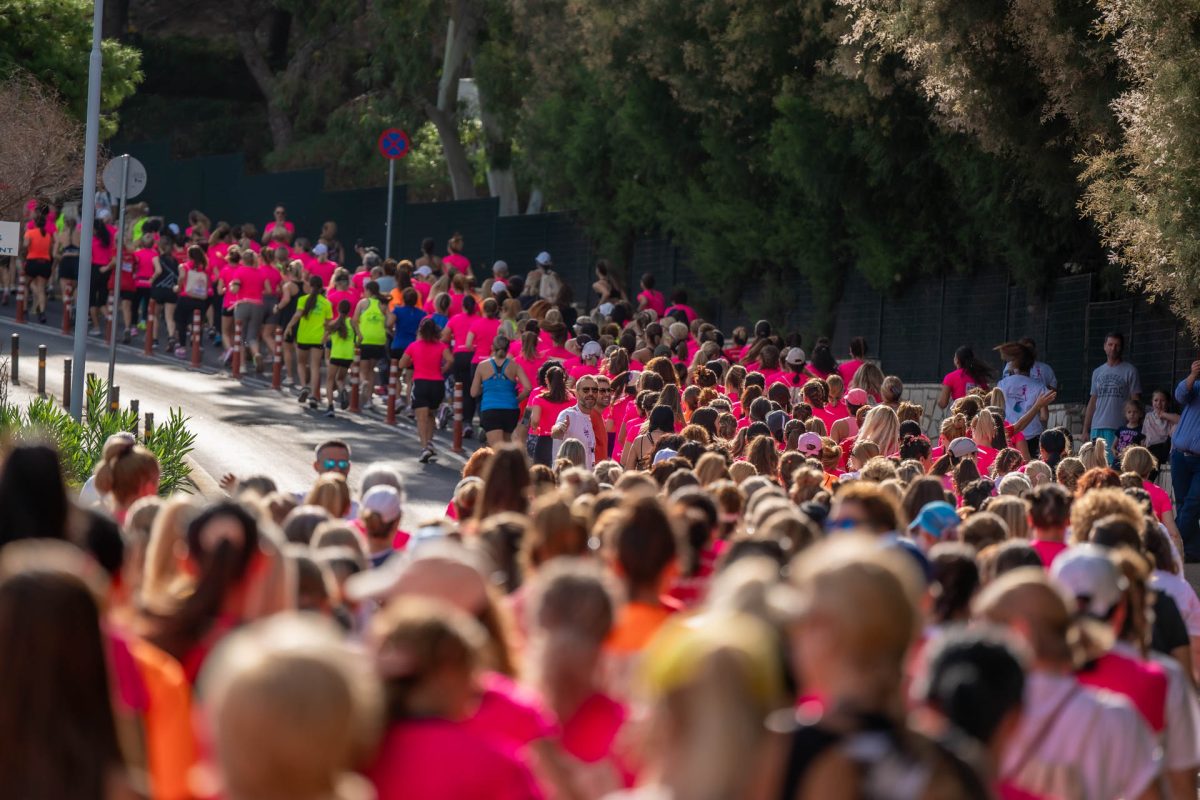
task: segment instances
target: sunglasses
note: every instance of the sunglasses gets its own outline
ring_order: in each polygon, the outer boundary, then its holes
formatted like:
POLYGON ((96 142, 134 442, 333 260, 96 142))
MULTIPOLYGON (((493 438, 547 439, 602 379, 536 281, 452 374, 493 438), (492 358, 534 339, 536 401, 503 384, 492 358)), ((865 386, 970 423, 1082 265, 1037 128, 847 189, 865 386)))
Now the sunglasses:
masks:
POLYGON ((339 469, 344 470, 349 469, 351 461, 347 459, 338 460, 332 459, 325 459, 323 462, 324 469, 328 470, 339 469))
POLYGON ((590 394, 597 393, 597 388, 593 387, 579 387, 576 391, 585 394, 590 394))

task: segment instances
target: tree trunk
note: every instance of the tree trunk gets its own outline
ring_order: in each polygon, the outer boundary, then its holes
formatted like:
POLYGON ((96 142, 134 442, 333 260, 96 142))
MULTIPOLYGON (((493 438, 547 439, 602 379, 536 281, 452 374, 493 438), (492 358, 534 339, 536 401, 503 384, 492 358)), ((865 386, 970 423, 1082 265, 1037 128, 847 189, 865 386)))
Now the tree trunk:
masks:
POLYGON ((469 3, 459 0, 455 5, 447 29, 442 72, 439 80, 436 105, 425 103, 426 113, 437 129, 447 164, 455 200, 471 198, 475 196, 473 175, 467 155, 458 133, 457 116, 459 76, 467 53, 469 42, 474 30, 474 21, 469 9, 469 3))
POLYGON ((455 200, 475 198, 475 190, 472 170, 464 147, 459 137, 455 116, 446 113, 432 104, 426 104, 425 108, 427 115, 438 131, 448 169, 455 200))
POLYGON ((236 37, 239 48, 247 67, 266 102, 269 128, 271 132, 273 148, 278 151, 292 144, 294 132, 291 117, 279 96, 278 85, 275 75, 259 47, 253 31, 244 27, 237 30, 236 37))
POLYGON ((535 186, 531 191, 525 213, 529 215, 533 215, 542 213, 544 198, 543 192, 540 188, 535 186))
POLYGON ((487 174, 490 195, 499 199, 499 216, 507 216, 518 215, 520 211, 515 174, 514 170, 510 167, 501 169, 489 167, 487 174))

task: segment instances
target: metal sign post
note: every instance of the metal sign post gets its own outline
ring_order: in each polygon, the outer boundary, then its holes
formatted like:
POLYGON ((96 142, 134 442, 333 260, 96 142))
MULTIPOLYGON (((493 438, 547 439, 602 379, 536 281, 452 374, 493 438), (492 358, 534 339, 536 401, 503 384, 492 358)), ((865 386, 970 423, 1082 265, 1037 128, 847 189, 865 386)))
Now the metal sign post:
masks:
POLYGON ((390 258, 390 250, 392 237, 393 203, 395 180, 395 166, 398 159, 406 157, 411 149, 409 137, 402 129, 390 128, 383 131, 378 141, 378 147, 383 157, 389 161, 387 205, 387 216, 385 224, 385 259, 390 258))
POLYGON ((117 335, 117 320, 121 302, 120 298, 125 236, 125 213, 127 200, 138 195, 144 190, 146 183, 146 171, 142 163, 128 154, 124 154, 107 166, 103 176, 105 187, 118 198, 119 206, 115 271, 111 327, 112 334, 110 338, 107 380, 110 391, 114 385, 117 335))
POLYGON ((88 306, 91 271, 92 243, 92 228, 95 218, 95 201, 102 65, 101 43, 104 8, 104 0, 94 0, 92 42, 89 60, 82 208, 80 221, 81 235, 78 282, 77 287, 73 361, 76 366, 70 388, 70 414, 78 423, 82 417, 89 310, 88 306))

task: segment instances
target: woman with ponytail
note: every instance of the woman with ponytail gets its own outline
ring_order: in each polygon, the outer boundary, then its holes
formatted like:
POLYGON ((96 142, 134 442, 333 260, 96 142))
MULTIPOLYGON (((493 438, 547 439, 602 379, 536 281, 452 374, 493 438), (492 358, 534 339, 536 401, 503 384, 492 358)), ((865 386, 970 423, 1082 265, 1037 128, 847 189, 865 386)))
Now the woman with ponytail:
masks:
POLYGON ((324 349, 323 342, 327 325, 334 317, 332 305, 324 295, 324 285, 319 275, 311 275, 308 280, 308 292, 297 301, 297 312, 288 324, 285 335, 293 333, 299 355, 297 367, 303 387, 297 401, 303 404, 307 399, 310 409, 316 409, 319 405, 321 389, 320 378, 324 349))
POLYGON ((954 358, 955 370, 944 376, 942 388, 937 407, 944 409, 952 400, 959 400, 976 388, 988 390, 993 374, 992 368, 975 357, 971 346, 962 346, 955 351, 954 358))
POLYGON ((189 681, 194 682, 206 657, 222 636, 248 619, 251 579, 267 567, 267 559, 260 549, 260 534, 256 520, 239 503, 223 502, 205 508, 188 526, 186 538, 187 552, 185 570, 193 576, 193 589, 175 607, 161 614, 147 614, 145 621, 145 638, 180 662, 189 681))
POLYGON ((153 453, 141 445, 122 440, 106 448, 101 462, 97 467, 94 478, 94 486, 99 493, 108 497, 110 507, 117 522, 123 525, 129 508, 139 499, 157 495, 161 467, 153 453))

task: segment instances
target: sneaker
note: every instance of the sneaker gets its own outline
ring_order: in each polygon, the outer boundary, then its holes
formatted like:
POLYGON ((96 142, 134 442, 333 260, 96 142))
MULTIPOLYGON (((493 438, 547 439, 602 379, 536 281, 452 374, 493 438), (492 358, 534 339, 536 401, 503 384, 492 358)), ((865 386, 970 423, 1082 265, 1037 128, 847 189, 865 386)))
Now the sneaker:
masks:
POLYGON ((42 325, 47 323, 47 319, 46 315, 43 310, 39 315, 39 321, 42 325))
POLYGON ((88 331, 88 336, 97 336, 101 335, 101 330, 97 327, 90 327, 88 331))
POLYGON ((451 408, 447 405, 443 405, 439 410, 437 415, 436 426, 438 430, 445 430, 452 420, 453 412, 451 408))
POLYGON ((463 437, 469 439, 474 438, 474 431, 472 426, 468 425, 464 427, 463 433, 463 437))
POLYGON ((221 363, 224 365, 229 365, 232 359, 233 353, 234 352, 232 348, 229 348, 224 351, 221 357, 221 363))
POLYGON ((311 392, 309 387, 306 386, 302 388, 298 397, 298 403, 303 404, 308 399, 311 392))
POLYGON ((146 329, 146 323, 144 320, 138 322, 136 326, 138 330, 144 332, 146 329))
POLYGON ((254 369, 256 373, 261 375, 263 372, 263 359, 261 354, 253 354, 253 363, 254 369))
POLYGON ((427 463, 432 459, 436 457, 436 454, 431 447, 427 446, 422 451, 418 459, 420 463, 427 463))
POLYGON ((331 403, 323 414, 324 417, 331 418, 335 416, 335 408, 331 403))
POLYGON ((177 347, 174 351, 175 356, 180 359, 185 359, 187 356, 187 352, 186 348, 182 347, 177 347))
POLYGON ((308 399, 308 407, 312 410, 316 410, 319 406, 318 400, 314 397, 308 399))
POLYGON ((126 329, 123 334, 122 341, 125 344, 130 344, 132 340, 131 330, 126 329))
POLYGON ((339 392, 339 404, 342 410, 348 409, 350 401, 349 392, 344 389, 339 392))

